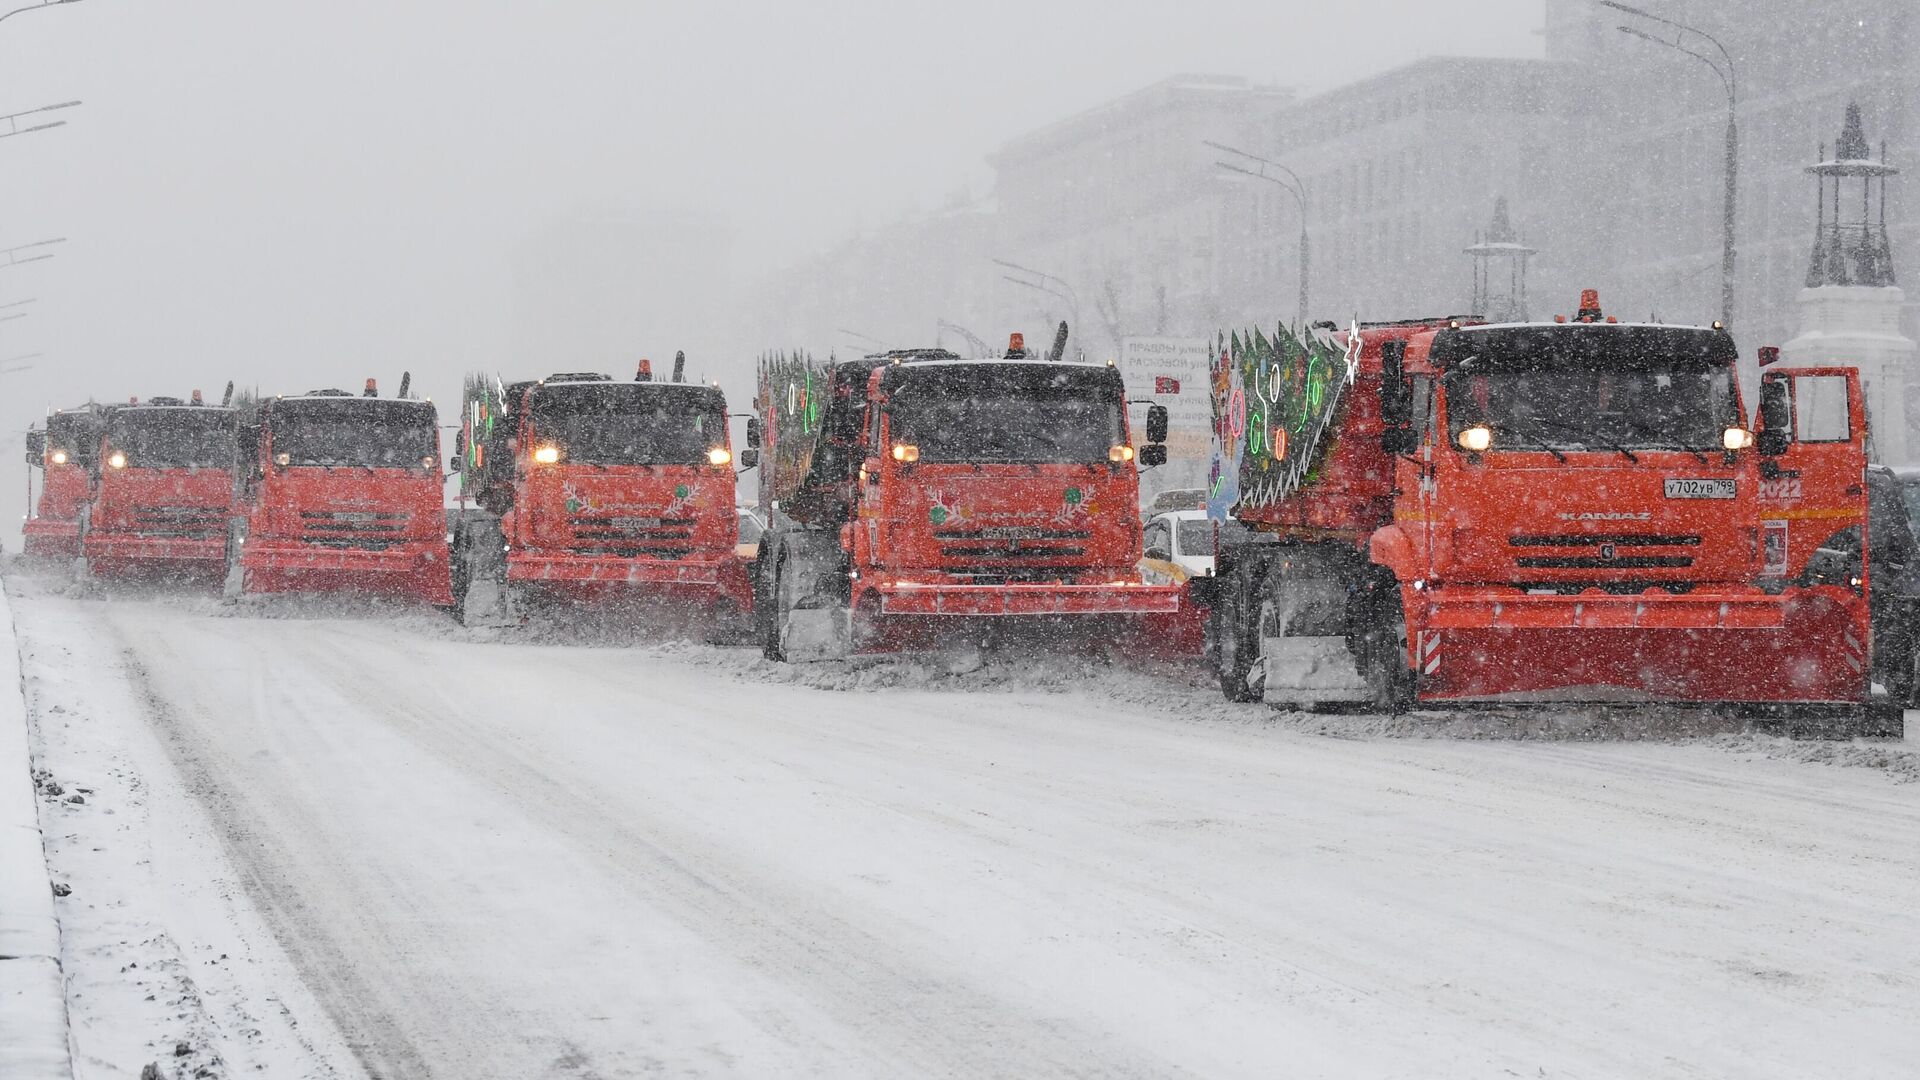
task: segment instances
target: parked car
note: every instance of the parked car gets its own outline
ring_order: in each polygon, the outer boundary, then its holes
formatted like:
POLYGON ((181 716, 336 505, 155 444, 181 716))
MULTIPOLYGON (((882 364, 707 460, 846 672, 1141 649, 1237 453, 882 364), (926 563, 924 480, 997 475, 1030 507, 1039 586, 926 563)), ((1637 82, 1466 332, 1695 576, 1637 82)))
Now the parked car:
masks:
POLYGON ((1206 490, 1202 488, 1167 489, 1156 494, 1142 513, 1143 524, 1162 514, 1176 511, 1199 510, 1203 511, 1206 507, 1206 490))
POLYGON ((736 557, 750 564, 757 558, 760 539, 765 530, 765 525, 753 508, 744 506, 736 506, 738 520, 738 537, 736 547, 736 557))

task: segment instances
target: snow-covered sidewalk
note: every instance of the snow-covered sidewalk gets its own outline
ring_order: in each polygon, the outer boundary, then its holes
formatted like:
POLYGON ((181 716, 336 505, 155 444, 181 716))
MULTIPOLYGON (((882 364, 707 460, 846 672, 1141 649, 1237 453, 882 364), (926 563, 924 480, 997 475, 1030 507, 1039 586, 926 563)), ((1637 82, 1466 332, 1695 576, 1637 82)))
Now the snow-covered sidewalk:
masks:
POLYGON ((12 612, 0 590, 0 1076, 13 1080, 51 1080, 72 1077, 67 1020, 60 966, 60 936, 37 809, 17 643, 12 612))

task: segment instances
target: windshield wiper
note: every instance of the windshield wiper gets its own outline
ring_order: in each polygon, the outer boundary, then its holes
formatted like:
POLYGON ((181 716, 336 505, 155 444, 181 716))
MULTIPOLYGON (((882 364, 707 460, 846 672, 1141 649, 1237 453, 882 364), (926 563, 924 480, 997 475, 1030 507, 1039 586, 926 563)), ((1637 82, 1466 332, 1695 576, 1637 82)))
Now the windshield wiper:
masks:
POLYGON ((1704 465, 1711 465, 1712 463, 1706 453, 1700 449, 1687 444, 1681 443, 1678 448, 1692 454, 1698 461, 1704 465))
POLYGON ((1606 449, 1615 451, 1626 457, 1630 462, 1637 465, 1639 461, 1637 455, 1623 445, 1608 439, 1593 437, 1588 433, 1579 431, 1567 425, 1547 420, 1537 416, 1529 416, 1528 420, 1543 427, 1549 427, 1574 437, 1582 442, 1590 442, 1606 449))

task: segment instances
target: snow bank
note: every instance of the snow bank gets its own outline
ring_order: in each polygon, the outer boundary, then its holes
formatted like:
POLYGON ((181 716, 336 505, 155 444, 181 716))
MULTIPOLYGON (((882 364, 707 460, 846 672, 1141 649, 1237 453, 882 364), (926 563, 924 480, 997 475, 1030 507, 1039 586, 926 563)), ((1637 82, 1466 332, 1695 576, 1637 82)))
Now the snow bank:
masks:
POLYGON ((0 1075, 15 1080, 72 1077, 63 986, 60 969, 60 941, 34 795, 19 657, 11 610, 0 592, 0 1075))

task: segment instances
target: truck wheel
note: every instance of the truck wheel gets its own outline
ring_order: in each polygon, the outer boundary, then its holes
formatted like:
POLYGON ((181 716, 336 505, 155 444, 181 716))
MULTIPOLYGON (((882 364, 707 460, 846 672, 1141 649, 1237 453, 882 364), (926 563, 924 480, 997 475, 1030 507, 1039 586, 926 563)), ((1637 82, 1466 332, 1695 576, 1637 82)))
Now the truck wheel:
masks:
POLYGON ((785 548, 782 544, 774 553, 762 595, 756 597, 755 618, 760 630, 763 658, 777 662, 785 662, 785 655, 781 648, 780 629, 782 618, 781 605, 784 591, 781 579, 785 568, 785 548))
POLYGON ((764 646, 769 658, 789 662, 840 659, 851 651, 849 610, 843 556, 834 537, 802 532, 784 540, 776 569, 773 626, 764 646))
POLYGON ((1407 661, 1409 647, 1404 612, 1396 589, 1382 589, 1369 606, 1367 626, 1363 630, 1359 642, 1362 668, 1369 690, 1373 707, 1391 715, 1399 716, 1410 710, 1415 698, 1414 675, 1407 661))
POLYGON ((1212 618, 1216 671, 1223 694, 1230 702, 1251 703, 1263 700, 1262 669, 1260 661, 1260 617, 1264 600, 1264 561, 1256 558, 1244 558, 1235 565, 1232 578, 1215 603, 1212 618))

